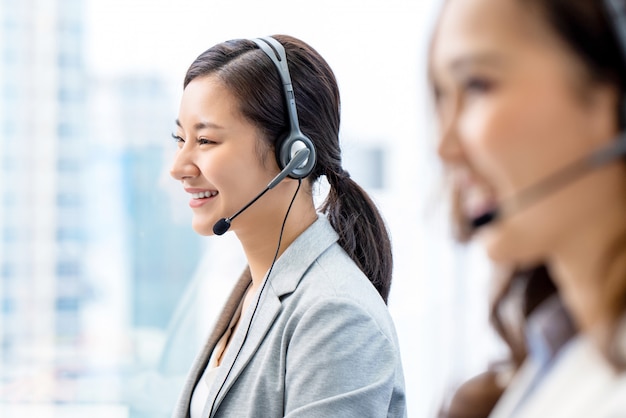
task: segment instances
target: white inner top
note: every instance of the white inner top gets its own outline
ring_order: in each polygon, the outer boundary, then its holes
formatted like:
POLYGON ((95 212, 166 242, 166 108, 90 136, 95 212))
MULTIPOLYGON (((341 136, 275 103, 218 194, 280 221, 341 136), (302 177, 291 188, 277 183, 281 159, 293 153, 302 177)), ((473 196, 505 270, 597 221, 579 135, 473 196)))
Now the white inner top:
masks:
POLYGON ((213 351, 209 361, 202 376, 194 389, 190 406, 190 414, 191 418, 203 418, 202 413, 206 404, 211 386, 215 383, 215 378, 220 367, 217 362, 223 355, 230 338, 234 331, 241 315, 242 305, 241 302, 228 327, 216 345, 213 351))

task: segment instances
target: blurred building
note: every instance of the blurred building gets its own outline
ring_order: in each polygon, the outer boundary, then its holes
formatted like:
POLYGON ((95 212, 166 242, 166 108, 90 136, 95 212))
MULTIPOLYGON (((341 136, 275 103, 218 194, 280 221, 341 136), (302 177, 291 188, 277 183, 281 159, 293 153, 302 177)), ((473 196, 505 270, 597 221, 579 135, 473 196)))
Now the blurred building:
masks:
POLYGON ((75 360, 81 332, 80 313, 85 286, 84 251, 87 238, 84 205, 87 195, 84 181, 86 78, 83 50, 82 0, 20 2, 5 0, 0 3, 0 70, 2 74, 0 96, 0 153, 2 165, 0 172, 0 227, 2 243, 0 247, 0 297, 1 303, 0 330, 3 377, 30 371, 34 368, 55 367, 75 360))
POLYGON ((172 213, 171 200, 164 183, 177 183, 166 173, 176 147, 171 133, 176 115, 176 108, 163 80, 156 76, 139 75, 121 78, 116 89, 119 99, 119 119, 122 125, 122 134, 128 144, 124 151, 123 168, 125 201, 130 219, 128 233, 129 247, 132 252, 131 288, 132 326, 136 328, 166 328, 173 310, 194 270, 200 253, 199 237, 192 230, 188 219, 177 225, 172 223, 172 213))
POLYGON ((170 318, 195 268, 201 249, 188 221, 175 223, 165 182, 167 149, 176 149, 170 136, 176 109, 164 82, 156 75, 121 76, 104 81, 92 79, 84 60, 84 0, 0 0, 0 402, 123 402, 123 373, 157 364, 170 318))
POLYGON ((89 212, 95 221, 90 223, 89 270, 93 276, 95 296, 90 306, 90 322, 104 325, 86 331, 92 344, 91 354, 101 351, 92 362, 96 368, 124 365, 115 372, 121 377, 119 401, 128 404, 131 417, 147 417, 168 416, 184 376, 196 352, 194 329, 183 331, 193 326, 193 318, 181 322, 180 317, 190 314, 185 311, 171 324, 173 314, 192 278, 202 250, 199 236, 191 229, 190 212, 184 202, 173 202, 172 191, 180 192, 176 183, 168 174, 167 169, 176 147, 171 135, 176 115, 175 103, 165 81, 157 75, 138 74, 114 76, 90 81, 90 120, 93 134, 91 138, 89 178, 99 192, 89 203, 89 212), (176 210, 183 212, 186 216, 176 216, 176 210), (192 349, 171 348, 181 345, 192 349), (114 222, 101 222, 108 218, 114 222))

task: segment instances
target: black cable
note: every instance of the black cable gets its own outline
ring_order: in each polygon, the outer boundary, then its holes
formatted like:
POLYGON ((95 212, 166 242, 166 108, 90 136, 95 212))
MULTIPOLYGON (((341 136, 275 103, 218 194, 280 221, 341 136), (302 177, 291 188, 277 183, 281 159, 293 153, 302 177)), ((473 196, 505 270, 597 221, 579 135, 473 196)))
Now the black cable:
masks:
POLYGON ((227 380, 247 339, 254 317, 258 307, 266 285, 269 282, 271 273, 278 256, 287 219, 298 192, 299 192, 303 179, 299 178, 297 188, 292 198, 285 215, 280 231, 277 248, 271 264, 265 279, 259 292, 259 295, 256 301, 248 327, 246 330, 242 343, 233 361, 231 366, 226 375, 220 387, 217 392, 209 411, 209 417, 211 416, 215 403, 227 380))

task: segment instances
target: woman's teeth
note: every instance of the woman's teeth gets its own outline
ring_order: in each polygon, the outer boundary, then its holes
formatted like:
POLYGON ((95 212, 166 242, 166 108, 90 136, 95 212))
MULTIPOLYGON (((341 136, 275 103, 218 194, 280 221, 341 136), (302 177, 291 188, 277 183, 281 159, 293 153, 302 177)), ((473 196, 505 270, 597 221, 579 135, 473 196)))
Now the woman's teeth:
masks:
POLYGON ((217 195, 217 191, 204 191, 206 192, 194 193, 191 194, 193 199, 201 199, 211 197, 217 195))
POLYGON ((474 187, 465 192, 465 196, 463 200, 463 204, 465 215, 471 218, 475 218, 481 216, 492 208, 493 204, 493 198, 483 189, 479 187, 474 187))

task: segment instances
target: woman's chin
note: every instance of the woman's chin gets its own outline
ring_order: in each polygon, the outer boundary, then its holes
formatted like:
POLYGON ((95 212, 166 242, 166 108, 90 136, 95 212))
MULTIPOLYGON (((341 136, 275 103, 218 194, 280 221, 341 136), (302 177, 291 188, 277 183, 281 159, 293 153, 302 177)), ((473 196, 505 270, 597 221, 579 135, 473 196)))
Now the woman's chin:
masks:
POLYGON ((198 234, 202 236, 210 236, 215 235, 213 231, 213 226, 215 222, 212 223, 205 220, 201 221, 197 220, 194 218, 192 225, 193 230, 198 234))
POLYGON ((521 237, 517 237, 499 230, 498 228, 486 228, 475 235, 475 238, 478 245, 482 248, 489 259, 493 262, 499 265, 512 265, 520 267, 536 265, 542 259, 541 255, 537 251, 537 247, 532 245, 525 245, 525 240, 521 237))

